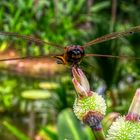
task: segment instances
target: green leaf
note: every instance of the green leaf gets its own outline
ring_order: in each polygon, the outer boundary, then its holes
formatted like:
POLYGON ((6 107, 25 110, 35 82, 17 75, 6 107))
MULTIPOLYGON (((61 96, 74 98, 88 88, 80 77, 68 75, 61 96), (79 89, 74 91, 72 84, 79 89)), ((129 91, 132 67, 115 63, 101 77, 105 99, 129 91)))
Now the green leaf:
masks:
POLYGON ((50 98, 51 95, 50 92, 45 90, 46 91, 42 90, 36 90, 38 89, 34 90, 36 89, 32 90, 27 90, 22 92, 22 97, 26 99, 36 100, 39 99, 45 99, 50 98))
POLYGON ((106 1, 98 3, 91 8, 91 11, 94 12, 98 12, 110 6, 110 1, 106 1))
POLYGON ((79 122, 74 115, 71 109, 67 109, 63 111, 62 111, 59 116, 58 119, 58 124, 57 122, 58 130, 58 134, 59 140, 65 140, 63 139, 74 140, 88 140, 88 138, 85 132, 85 131, 79 122))
POLYGON ((19 130, 14 126, 9 123, 10 122, 4 121, 3 124, 10 132, 18 138, 18 140, 31 140, 24 134, 22 134, 24 133, 19 130))
POLYGON ((48 137, 52 140, 58 140, 58 136, 57 136, 56 132, 53 131, 51 127, 51 130, 49 126, 44 128, 43 129, 43 130, 47 136, 48 137))

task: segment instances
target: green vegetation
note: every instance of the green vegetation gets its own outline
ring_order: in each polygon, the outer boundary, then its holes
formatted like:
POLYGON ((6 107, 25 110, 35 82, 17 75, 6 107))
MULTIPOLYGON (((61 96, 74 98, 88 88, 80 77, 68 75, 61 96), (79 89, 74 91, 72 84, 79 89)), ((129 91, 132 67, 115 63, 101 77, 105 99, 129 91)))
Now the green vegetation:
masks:
MULTIPOLYGON (((71 73, 69 68, 55 64, 53 60, 45 60, 41 59, 10 61, 0 62, 0 138, 4 140, 13 140, 17 138, 18 140, 31 139, 41 137, 52 140, 58 139, 62 140, 65 136, 68 140, 76 137, 80 139, 85 138, 89 140, 93 139, 91 131, 86 127, 80 124, 73 115, 69 108, 72 108, 75 96, 75 92, 71 80, 71 73), (30 92, 48 94, 49 98, 37 100, 36 97, 30 96, 35 100, 29 99, 25 99, 22 94, 25 92, 30 92), (64 130, 65 135, 61 134, 64 130)), ((140 3, 138 0, 128 1, 117 1, 116 10, 115 14, 115 0, 110 1, 92 0, 39 0, 0 0, 0 31, 17 32, 15 33, 30 35, 46 41, 53 42, 62 46, 77 44, 81 45, 97 37, 116 31, 122 31, 135 26, 140 25, 140 3)), ((124 115, 127 111, 135 91, 140 85, 139 69, 140 65, 140 60, 128 59, 120 59, 90 57, 84 59, 80 66, 87 76, 93 91, 100 93, 105 97, 108 108, 107 113, 114 112, 118 112, 124 115)), ((45 45, 11 37, 0 36, 0 59, 23 56, 42 56, 49 53, 62 54, 61 50, 50 45, 45 45)), ((87 46, 86 53, 108 54, 117 55, 123 55, 139 57, 140 51, 140 32, 131 36, 122 38, 88 47, 87 46)))

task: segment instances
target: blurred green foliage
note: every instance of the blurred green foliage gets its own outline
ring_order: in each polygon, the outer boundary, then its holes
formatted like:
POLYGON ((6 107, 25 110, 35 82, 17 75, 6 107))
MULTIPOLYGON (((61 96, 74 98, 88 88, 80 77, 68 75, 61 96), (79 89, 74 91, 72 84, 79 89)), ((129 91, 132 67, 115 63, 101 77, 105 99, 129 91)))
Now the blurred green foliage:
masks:
MULTIPOLYGON (((106 1, 96 0, 78 0, 80 1, 72 0, 51 0, 0 0, 0 30, 3 31, 15 32, 22 34, 30 35, 64 46, 74 44, 82 45, 91 40, 102 35, 115 31, 121 31, 140 24, 140 3, 138 0, 124 1, 117 1, 116 14, 112 12, 113 1, 105 0, 106 1)), ((68 68, 66 72, 52 75, 51 77, 47 76, 45 78, 39 77, 40 78, 33 77, 8 70, 0 70, 0 112, 1 122, 8 120, 7 124, 8 131, 5 126, 0 128, 0 137, 4 139, 14 139, 10 134, 18 135, 20 132, 16 131, 17 127, 27 135, 31 133, 30 137, 35 137, 35 135, 39 135, 39 131, 45 128, 49 125, 57 126, 56 124, 58 115, 61 116, 60 112, 66 108, 71 108, 74 101, 75 94, 71 80, 70 70, 68 68), (22 98, 23 91, 32 90, 39 90, 49 90, 51 97, 45 100, 37 100, 33 102, 33 106, 31 105, 32 101, 22 98), (41 88, 39 84, 43 82, 55 82, 59 85, 57 88, 47 89, 41 88), (31 119, 34 122, 33 127, 30 123, 31 119), (31 111, 34 105, 34 112, 31 111), (8 133, 9 127, 11 133, 8 133)), ((136 88, 138 88, 140 84, 139 72, 140 60, 121 60, 106 58, 95 58, 87 58, 81 63, 81 67, 85 72, 89 80, 94 91, 97 91, 105 97, 108 107, 108 112, 116 111, 122 114, 126 113, 131 100, 136 88)), ((139 57, 140 51, 140 41, 139 43, 140 34, 134 34, 134 35, 95 45, 86 49, 86 53, 95 53, 104 54, 121 55, 134 56, 139 57)), ((11 38, 0 36, 0 42, 1 46, 0 50, 3 50, 3 43, 12 44, 10 47, 18 50, 22 56, 28 56, 43 55, 49 52, 57 53, 62 51, 51 46, 41 46, 37 47, 37 44, 33 44, 21 39, 11 38)), ((56 138, 49 138, 52 139, 60 138, 63 130, 59 130, 62 125, 62 129, 67 124, 67 120, 60 118, 61 122, 58 123, 58 131, 54 134, 53 132, 49 132, 50 135, 56 138)), ((77 131, 72 129, 67 126, 66 133, 71 134, 70 137, 74 137, 69 131, 74 131, 75 135, 79 136, 81 129, 77 130, 80 124, 78 122, 71 124, 77 131)), ((85 135, 89 135, 87 131, 82 134, 85 135)), ((47 136, 48 131, 46 131, 47 136)))

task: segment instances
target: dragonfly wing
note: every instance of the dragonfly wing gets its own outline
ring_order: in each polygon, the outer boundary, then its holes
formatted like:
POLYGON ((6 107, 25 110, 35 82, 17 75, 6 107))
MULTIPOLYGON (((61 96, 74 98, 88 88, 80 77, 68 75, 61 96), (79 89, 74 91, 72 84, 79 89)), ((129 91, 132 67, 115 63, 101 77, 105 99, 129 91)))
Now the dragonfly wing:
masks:
POLYGON ((58 74, 59 73, 64 73, 65 69, 66 68, 62 65, 59 65, 56 63, 57 59, 55 55, 48 55, 46 56, 28 57, 16 57, 12 58, 0 59, 0 70, 6 70, 6 71, 27 76, 45 78, 53 76, 58 74))
POLYGON ((21 60, 38 60, 43 59, 41 60, 45 59, 44 60, 49 58, 50 59, 57 59, 58 56, 62 56, 61 57, 64 55, 56 54, 50 54, 46 55, 42 56, 43 55, 37 56, 26 56, 28 57, 24 56, 26 57, 15 56, 11 56, 1 55, 0 60, 0 61, 4 61, 2 62, 7 61, 21 60))
POLYGON ((63 64, 63 54, 51 54, 52 50, 55 50, 52 52, 62 52, 63 47, 55 44, 53 43, 48 42, 32 37, 33 36, 20 35, 16 33, 4 32, 0 32, 0 35, 6 36, 6 39, 8 36, 10 40, 6 41, 2 38, 0 39, 2 40, 0 52, 0 70, 4 70, 17 74, 23 74, 27 76, 40 77, 47 78, 45 77, 53 76, 59 73, 63 73, 65 70, 63 65, 59 65, 56 63, 60 63, 61 59, 62 60, 61 64, 63 64), (50 46, 54 46, 56 48, 47 48, 49 47, 44 44, 46 44, 50 46), (37 47, 41 45, 45 45, 41 47, 37 47), (18 38, 18 40, 16 39, 14 38, 18 38), (43 50, 43 54, 42 52, 43 50))
POLYGON ((131 56, 133 57, 129 56, 120 56, 114 55, 110 55, 106 54, 108 55, 100 54, 86 54, 85 57, 92 57, 90 56, 98 57, 111 58, 125 59, 140 59, 140 57, 135 57, 131 56))
POLYGON ((121 32, 116 32, 102 36, 93 40, 89 42, 82 46, 84 47, 91 46, 91 45, 103 42, 117 38, 124 36, 126 36, 130 35, 134 33, 140 32, 140 26, 135 26, 137 27, 134 27, 127 31, 121 32))
POLYGON ((47 42, 37 38, 31 36, 23 35, 16 33, 8 32, 4 32, 0 31, 0 35, 7 36, 9 36, 23 39, 36 43, 40 44, 44 44, 45 45, 46 44, 52 46, 53 46, 60 49, 64 49, 64 47, 51 42, 47 42))

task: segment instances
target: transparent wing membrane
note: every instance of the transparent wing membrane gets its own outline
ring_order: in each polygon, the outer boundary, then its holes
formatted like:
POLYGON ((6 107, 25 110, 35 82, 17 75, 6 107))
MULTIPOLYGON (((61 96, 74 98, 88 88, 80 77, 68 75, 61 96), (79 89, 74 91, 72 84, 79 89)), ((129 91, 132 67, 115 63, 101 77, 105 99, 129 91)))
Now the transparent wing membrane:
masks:
POLYGON ((1 59, 0 60, 1 61, 8 61, 21 60, 31 60, 42 59, 46 60, 45 59, 51 58, 58 59, 56 57, 61 55, 57 54, 59 55, 53 54, 47 54, 49 55, 41 56, 34 56, 20 57, 12 57, 1 59))
POLYGON ((124 59, 135 59, 140 60, 140 57, 126 56, 121 56, 111 55, 97 54, 86 54, 85 57, 92 57, 90 56, 97 57, 110 58, 124 59))
POLYGON ((93 40, 89 42, 84 45, 83 46, 83 47, 87 47, 95 44, 103 42, 117 38, 130 35, 134 33, 140 32, 140 26, 135 26, 137 27, 134 27, 127 31, 120 32, 116 32, 102 36, 93 40))
POLYGON ((40 39, 29 36, 23 35, 18 34, 18 33, 4 32, 0 31, 0 35, 7 36, 9 36, 23 39, 36 43, 41 44, 45 44, 56 47, 57 48, 62 49, 65 48, 61 46, 51 42, 47 42, 40 39))
MULTIPOLYGON (((59 55, 47 55, 43 56, 36 56, 22 57, 8 58, 0 59, 0 61, 7 61, 22 60, 30 60, 28 59, 33 60, 40 59, 44 59, 44 60, 49 58, 53 58, 57 59, 57 56, 61 56, 59 55)), ((121 56, 111 55, 97 54, 86 54, 85 57, 97 57, 110 58, 125 59, 133 59, 140 60, 140 57, 136 57, 126 56, 121 56)))
MULTIPOLYGON (((22 50, 20 46, 17 42, 18 45, 15 52, 14 57, 13 55, 9 55, 8 53, 4 55, 3 56, 0 51, 0 58, 1 63, 3 61, 22 60, 35 60, 39 59, 41 60, 49 58, 56 58, 56 56, 62 56, 58 54, 50 54, 51 51, 44 54, 39 54, 37 53, 41 51, 36 50, 36 47, 30 47, 30 44, 28 44, 28 41, 36 43, 42 45, 44 44, 45 47, 45 44, 56 47, 57 49, 55 51, 62 49, 64 50, 64 47, 58 45, 54 43, 44 41, 40 39, 35 38, 31 36, 21 35, 16 33, 6 32, 1 32, 0 30, 0 35, 5 36, 20 38, 26 40, 27 40, 26 44, 23 43, 24 48, 23 46, 22 50), (30 48, 32 53, 31 55, 25 54, 29 52, 30 52, 30 48), (17 51, 19 50, 23 53, 18 54, 16 51, 17 51)), ((103 42, 114 39, 120 37, 129 35, 135 33, 140 32, 140 26, 136 26, 127 31, 123 32, 113 32, 115 33, 105 35, 101 37, 95 39, 85 44, 83 47, 87 47, 92 45, 95 44, 103 42)), ((110 58, 127 59, 140 59, 140 57, 122 56, 109 55, 103 54, 85 54, 85 57, 103 57, 110 58)), ((68 52, 64 51, 63 50, 64 55, 68 55, 66 53, 68 52)), ((68 60, 64 60, 65 62, 68 60)), ((11 49, 13 48, 11 47, 10 47, 11 49)), ((45 52, 44 49, 43 52, 45 52)), ((39 47, 42 48, 44 47, 39 47)), ((64 57, 63 59, 65 59, 64 57)), ((10 41, 11 43, 11 40, 10 41)), ((61 53, 62 55, 62 52, 61 53)))

